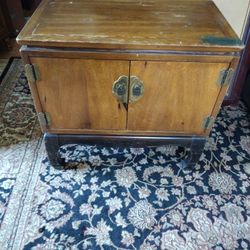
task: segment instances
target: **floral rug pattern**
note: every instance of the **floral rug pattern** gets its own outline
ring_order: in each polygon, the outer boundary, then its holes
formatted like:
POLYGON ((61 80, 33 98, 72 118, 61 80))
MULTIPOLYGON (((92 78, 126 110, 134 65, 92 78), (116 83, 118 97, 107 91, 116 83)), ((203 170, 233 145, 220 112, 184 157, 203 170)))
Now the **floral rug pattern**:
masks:
POLYGON ((6 93, 0 107, 2 125, 0 125, 0 163, 1 167, 0 186, 0 243, 3 249, 106 249, 133 249, 150 250, 165 249, 169 250, 250 249, 250 118, 242 102, 236 107, 224 107, 217 119, 199 163, 192 169, 183 169, 180 163, 187 150, 173 146, 138 148, 104 148, 96 146, 68 145, 61 148, 61 156, 69 162, 68 169, 58 170, 49 165, 31 99, 20 61, 16 65, 17 70, 13 81, 8 81, 9 87, 1 92, 6 93))

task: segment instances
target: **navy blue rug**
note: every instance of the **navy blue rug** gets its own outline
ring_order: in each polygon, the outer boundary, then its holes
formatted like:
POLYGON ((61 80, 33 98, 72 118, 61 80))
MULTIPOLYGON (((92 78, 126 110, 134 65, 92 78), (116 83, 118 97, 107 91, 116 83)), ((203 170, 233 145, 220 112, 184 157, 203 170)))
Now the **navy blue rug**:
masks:
MULTIPOLYGON (((0 193, 10 193, 5 196, 4 211, 1 218, 0 242, 5 246, 1 249, 46 249, 50 250, 77 249, 134 249, 149 250, 164 249, 171 250, 250 249, 250 119, 245 107, 241 102, 237 107, 224 107, 217 119, 199 163, 193 169, 182 169, 180 161, 187 154, 186 149, 173 146, 140 148, 103 148, 96 146, 67 145, 61 149, 61 155, 69 162, 76 160, 80 163, 71 163, 68 169, 59 171, 49 165, 43 145, 37 122, 33 123, 33 132, 21 142, 27 142, 24 158, 17 174, 2 179, 0 193)), ((28 95, 20 90, 19 96, 28 95)))

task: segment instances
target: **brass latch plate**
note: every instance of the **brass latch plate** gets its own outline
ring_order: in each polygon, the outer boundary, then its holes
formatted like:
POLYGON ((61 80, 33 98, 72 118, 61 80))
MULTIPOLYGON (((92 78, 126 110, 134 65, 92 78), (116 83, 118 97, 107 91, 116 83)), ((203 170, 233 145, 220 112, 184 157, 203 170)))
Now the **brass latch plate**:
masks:
POLYGON ((37 115, 38 115, 38 120, 42 129, 45 131, 47 128, 48 127, 51 125, 51 119, 48 113, 39 112, 37 115))
POLYGON ((126 76, 121 76, 114 82, 112 90, 113 93, 116 97, 119 102, 125 104, 123 103, 127 103, 128 95, 128 77, 126 76))
POLYGON ((230 84, 234 75, 234 71, 231 67, 230 69, 225 69, 221 70, 219 75, 218 82, 217 82, 220 87, 226 86, 230 84))
POLYGON ((204 130, 211 129, 212 128, 215 121, 215 117, 211 116, 207 117, 203 120, 203 122, 202 126, 204 130))
POLYGON ((40 73, 37 65, 35 64, 26 64, 25 67, 25 73, 29 83, 35 83, 37 81, 41 80, 40 73))

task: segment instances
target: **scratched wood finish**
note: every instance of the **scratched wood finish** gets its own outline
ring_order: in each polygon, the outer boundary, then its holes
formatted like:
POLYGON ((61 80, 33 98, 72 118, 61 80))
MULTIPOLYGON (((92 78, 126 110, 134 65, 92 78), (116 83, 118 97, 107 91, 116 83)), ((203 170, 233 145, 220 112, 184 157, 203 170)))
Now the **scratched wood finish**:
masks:
POLYGON ((41 80, 36 82, 36 87, 43 112, 47 112, 51 118, 51 122, 50 129, 107 129, 125 129, 126 123, 126 109, 118 103, 112 92, 112 86, 114 81, 118 79, 120 75, 129 75, 129 65, 127 61, 97 60, 43 58, 30 57, 31 63, 38 65, 41 77, 41 80))
POLYGON ((50 47, 69 47, 103 49, 130 49, 196 51, 228 51, 226 52, 238 51, 243 47, 238 44, 222 45, 217 43, 211 44, 202 40, 204 37, 208 36, 231 40, 238 39, 237 36, 217 9, 212 1, 206 0, 145 0, 141 1, 137 0, 69 0, 44 0, 17 38, 18 43, 24 45, 28 45, 50 47))
POLYGON ((182 62, 151 62, 147 61, 137 62, 132 61, 130 70, 131 74, 137 76, 143 81, 145 90, 142 98, 138 101, 129 105, 128 116, 128 130, 171 131, 194 131, 194 134, 199 134, 206 131, 202 128, 203 119, 211 115, 221 89, 217 83, 220 70, 228 68, 229 64, 223 63, 204 63, 182 62))

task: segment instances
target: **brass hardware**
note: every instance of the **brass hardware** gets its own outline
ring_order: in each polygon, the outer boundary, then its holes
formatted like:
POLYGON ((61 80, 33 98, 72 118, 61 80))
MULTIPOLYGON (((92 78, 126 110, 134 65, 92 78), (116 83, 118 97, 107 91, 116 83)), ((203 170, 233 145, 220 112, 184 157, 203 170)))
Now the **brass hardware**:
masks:
POLYGON ((47 126, 50 126, 51 124, 51 118, 49 114, 50 113, 45 113, 46 123, 47 121, 47 126))
POLYGON ((219 73, 218 85, 221 87, 226 86, 230 84, 234 75, 234 71, 231 67, 230 69, 225 69, 221 70, 220 75, 219 73))
POLYGON ((226 85, 229 85, 232 81, 234 76, 235 70, 231 68, 227 70, 229 71, 228 72, 226 80, 226 85))
POLYGON ((38 120, 43 131, 46 131, 47 127, 51 125, 51 119, 48 113, 39 112, 37 115, 38 115, 38 120))
POLYGON ((204 130, 211 129, 212 128, 215 121, 215 118, 211 116, 207 117, 203 120, 203 122, 202 126, 204 130))
POLYGON ((35 64, 26 64, 25 67, 25 73, 29 83, 35 83, 37 81, 41 80, 40 73, 37 65, 35 64))
POLYGON ((143 95, 144 91, 144 87, 143 83, 139 78, 135 76, 131 76, 130 79, 130 93, 129 102, 132 103, 138 101, 143 95))
POLYGON ((29 83, 34 83, 35 81, 35 77, 33 72, 33 68, 31 64, 26 64, 25 67, 25 72, 27 79, 29 83))
POLYGON ((127 103, 128 95, 128 77, 126 76, 120 76, 119 79, 114 82, 112 90, 113 93, 116 97, 119 102, 125 104, 127 103))

